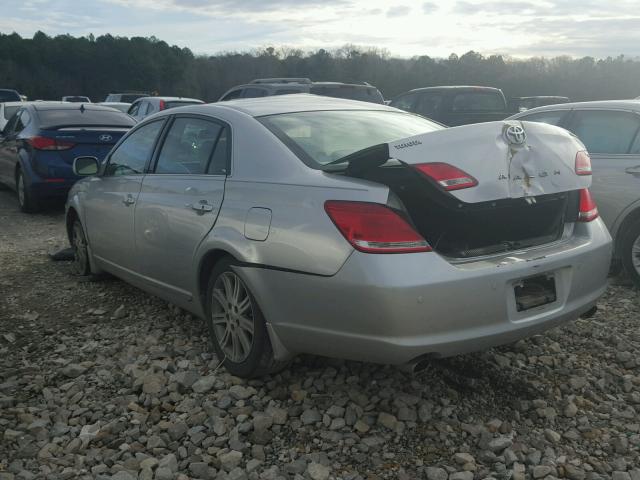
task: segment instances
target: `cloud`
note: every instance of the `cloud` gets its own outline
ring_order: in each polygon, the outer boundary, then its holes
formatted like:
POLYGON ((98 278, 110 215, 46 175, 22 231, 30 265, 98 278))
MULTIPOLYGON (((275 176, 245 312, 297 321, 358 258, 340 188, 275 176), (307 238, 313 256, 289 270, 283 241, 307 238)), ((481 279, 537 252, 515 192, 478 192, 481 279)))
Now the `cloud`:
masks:
POLYGON ((422 9, 423 13, 427 15, 431 14, 435 12, 439 9, 439 7, 436 3, 430 2, 424 2, 422 5, 422 9))
POLYGON ((411 10, 409 6, 404 5, 400 5, 402 6, 396 6, 392 7, 387 10, 386 15, 388 18, 392 18, 405 16, 409 14, 411 10))

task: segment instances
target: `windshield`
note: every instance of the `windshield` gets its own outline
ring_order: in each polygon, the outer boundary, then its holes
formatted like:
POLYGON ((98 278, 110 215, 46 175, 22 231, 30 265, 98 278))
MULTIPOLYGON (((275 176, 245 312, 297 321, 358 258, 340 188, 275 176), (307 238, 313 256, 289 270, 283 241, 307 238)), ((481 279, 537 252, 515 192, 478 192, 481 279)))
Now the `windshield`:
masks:
POLYGON ((426 119, 412 114, 389 111, 358 111, 317 111, 281 114, 262 117, 258 119, 277 136, 299 157, 311 167, 318 168, 365 148, 380 144, 402 139, 407 137, 442 129, 443 127, 426 119))
POLYGON ((20 95, 16 92, 12 90, 0 90, 0 102, 6 102, 21 101, 20 95))

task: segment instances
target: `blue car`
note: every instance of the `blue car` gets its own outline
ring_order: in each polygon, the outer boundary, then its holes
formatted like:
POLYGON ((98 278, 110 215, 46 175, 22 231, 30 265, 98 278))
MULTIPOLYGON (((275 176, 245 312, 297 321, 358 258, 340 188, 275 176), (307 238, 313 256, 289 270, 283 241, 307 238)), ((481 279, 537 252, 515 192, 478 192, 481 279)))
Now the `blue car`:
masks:
POLYGON ((36 212, 48 203, 57 199, 65 199, 70 187, 80 178, 72 172, 73 159, 79 156, 92 156, 101 161, 115 144, 136 122, 132 117, 115 109, 88 104, 53 102, 36 102, 26 104, 15 113, 0 134, 0 182, 16 190, 21 210, 30 213, 36 212))

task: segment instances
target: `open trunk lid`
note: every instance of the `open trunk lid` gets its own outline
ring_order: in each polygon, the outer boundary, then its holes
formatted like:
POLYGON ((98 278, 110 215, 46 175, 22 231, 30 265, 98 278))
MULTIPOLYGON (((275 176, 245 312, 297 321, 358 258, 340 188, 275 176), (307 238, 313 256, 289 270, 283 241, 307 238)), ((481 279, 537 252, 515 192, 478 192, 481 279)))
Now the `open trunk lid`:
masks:
POLYGON ((589 187, 591 175, 577 175, 575 171, 576 154, 585 148, 572 134, 557 127, 527 122, 494 122, 440 130, 369 148, 346 157, 349 166, 340 173, 389 186, 390 191, 387 205, 405 217, 436 251, 448 257, 462 259, 496 254, 551 243, 571 234, 573 223, 578 219, 580 190, 589 187), (448 191, 414 166, 435 162, 451 165, 474 177, 478 184, 461 189, 448 191))
POLYGON ((389 156, 409 165, 433 162, 443 162, 461 169, 478 180, 478 186, 449 192, 463 202, 474 203, 503 199, 528 197, 588 188, 591 182, 591 176, 578 176, 575 172, 575 159, 578 152, 585 148, 575 136, 561 128, 540 123, 513 121, 502 121, 456 127, 427 133, 388 143, 389 156))

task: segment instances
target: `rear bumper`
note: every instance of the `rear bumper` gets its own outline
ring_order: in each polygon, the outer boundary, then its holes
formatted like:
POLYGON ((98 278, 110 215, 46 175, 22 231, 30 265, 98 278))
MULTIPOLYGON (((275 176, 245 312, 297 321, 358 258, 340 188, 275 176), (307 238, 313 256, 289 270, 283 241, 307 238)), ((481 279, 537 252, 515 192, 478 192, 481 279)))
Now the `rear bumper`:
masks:
POLYGON ((611 254, 611 237, 599 218, 587 224, 577 224, 572 237, 564 242, 529 251, 515 252, 504 256, 458 264, 451 264, 435 253, 392 255, 372 255, 354 252, 335 276, 325 277, 241 266, 240 271, 249 283, 267 319, 276 354, 284 357, 288 353, 307 353, 356 360, 395 364, 402 364, 424 355, 447 356, 478 350, 518 340, 576 318, 591 308, 605 289, 611 254), (517 313, 513 286, 524 278, 541 274, 554 275, 558 299, 554 303, 517 313))

